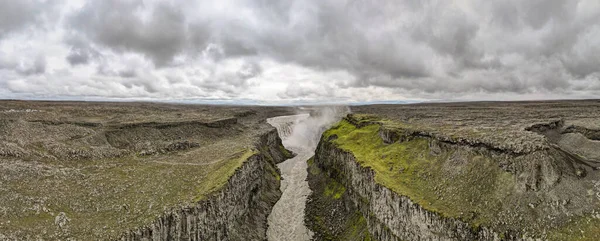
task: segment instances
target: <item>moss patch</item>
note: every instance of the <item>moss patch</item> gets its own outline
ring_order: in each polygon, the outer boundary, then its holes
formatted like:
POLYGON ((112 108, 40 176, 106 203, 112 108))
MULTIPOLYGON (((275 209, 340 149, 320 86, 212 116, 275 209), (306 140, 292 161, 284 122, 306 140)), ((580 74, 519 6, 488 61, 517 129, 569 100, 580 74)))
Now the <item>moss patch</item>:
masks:
POLYGON ((339 240, 355 240, 370 241, 373 239, 368 231, 368 229, 366 220, 361 213, 357 211, 349 220, 346 224, 347 227, 341 235, 339 240))
POLYGON ((285 148, 282 144, 279 144, 278 146, 279 150, 284 156, 284 158, 288 159, 294 157, 294 154, 290 151, 285 148))
POLYGON ((229 179, 243 163, 247 160, 253 155, 257 154, 257 151, 250 149, 242 152, 237 156, 227 161, 221 163, 221 165, 218 165, 206 176, 205 181, 196 186, 197 190, 198 196, 196 196, 194 201, 199 201, 204 199, 205 195, 210 193, 216 190, 226 184, 229 179))
MULTIPOLYGON (((375 181, 402 195, 406 196, 428 210, 439 213, 443 216, 457 218, 469 222, 475 227, 492 222, 496 217, 503 204, 502 200, 511 194, 515 184, 513 176, 499 168, 497 164, 484 155, 458 150, 449 150, 437 155, 430 154, 430 144, 428 139, 416 137, 408 141, 385 144, 379 135, 380 125, 373 122, 374 117, 364 116, 358 119, 360 128, 344 119, 323 134, 326 141, 329 136, 336 135, 337 139, 330 141, 340 148, 350 152, 355 156, 358 163, 375 171, 375 181)), ((399 123, 395 125, 386 125, 386 128, 400 128, 399 123)))
POLYGON ((324 194, 327 198, 328 197, 335 199, 339 199, 345 193, 346 189, 343 185, 339 183, 334 180, 330 181, 325 188, 324 194))

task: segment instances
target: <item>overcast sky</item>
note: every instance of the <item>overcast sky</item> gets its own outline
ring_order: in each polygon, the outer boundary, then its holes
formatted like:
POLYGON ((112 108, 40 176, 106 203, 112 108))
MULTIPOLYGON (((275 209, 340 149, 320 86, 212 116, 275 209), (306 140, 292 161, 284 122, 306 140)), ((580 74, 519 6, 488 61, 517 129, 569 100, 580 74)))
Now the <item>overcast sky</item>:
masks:
POLYGON ((127 1, 123 0, 65 1, 0 0, 0 98, 90 99, 215 100, 250 100, 260 103, 275 103, 303 101, 352 102, 387 100, 482 100, 585 98, 600 98, 600 0, 430 0, 236 0, 127 1))

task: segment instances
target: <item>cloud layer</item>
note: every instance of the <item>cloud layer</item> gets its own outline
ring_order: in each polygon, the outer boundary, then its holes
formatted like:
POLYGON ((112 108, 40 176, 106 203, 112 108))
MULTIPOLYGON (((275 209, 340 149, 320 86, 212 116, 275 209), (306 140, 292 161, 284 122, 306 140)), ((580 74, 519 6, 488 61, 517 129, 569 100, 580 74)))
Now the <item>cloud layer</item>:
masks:
POLYGON ((464 0, 449 1, 385 0, 316 0, 130 1, 113 0, 99 1, 24 0, 20 1, 0 0, 0 98, 102 98, 238 100, 251 100, 268 102, 311 101, 346 102, 385 100, 430 99, 509 99, 587 98, 600 97, 600 2, 593 0, 498 0, 486 1, 464 0))

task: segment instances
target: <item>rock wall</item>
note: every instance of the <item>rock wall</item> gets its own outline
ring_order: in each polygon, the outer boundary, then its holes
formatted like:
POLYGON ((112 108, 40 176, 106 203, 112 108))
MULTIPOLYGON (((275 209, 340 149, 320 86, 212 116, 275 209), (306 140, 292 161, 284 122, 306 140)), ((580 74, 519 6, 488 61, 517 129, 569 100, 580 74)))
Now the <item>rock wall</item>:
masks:
POLYGON ((369 233, 366 221, 362 213, 357 210, 355 203, 351 196, 347 192, 345 187, 334 179, 324 175, 323 171, 314 163, 314 159, 308 160, 308 180, 311 191, 312 191, 307 200, 305 212, 305 221, 306 225, 314 234, 312 240, 342 240, 353 241, 372 240, 371 234, 369 233))
MULTIPOLYGON (((593 154, 593 140, 580 141, 584 136, 578 133, 559 134, 557 127, 561 124, 537 125, 527 129, 545 134, 545 145, 535 149, 513 149, 469 139, 445 138, 432 132, 405 128, 398 124, 356 119, 350 115, 324 134, 319 143, 314 157, 315 175, 308 175, 313 191, 333 182, 345 187, 340 199, 332 202, 322 197, 312 197, 312 209, 323 209, 323 205, 335 206, 337 214, 331 217, 323 216, 311 219, 316 223, 332 224, 344 218, 350 217, 355 209, 366 219, 369 232, 375 240, 530 240, 535 239, 563 240, 567 237, 595 237, 597 231, 590 231, 583 226, 579 235, 569 230, 581 226, 577 220, 595 215, 598 203, 593 197, 598 173, 592 158, 584 158, 593 154), (579 135, 578 149, 568 149, 564 143, 573 135, 579 135), (350 208, 343 201, 349 198, 354 205, 350 208), (329 218, 323 222, 318 219, 329 218)), ((587 226, 598 227, 593 221, 588 221, 587 226)), ((320 196, 327 196, 327 190, 320 196)))
POLYGON ((323 174, 334 179, 346 187, 346 192, 354 203, 356 208, 366 218, 369 231, 375 240, 521 240, 518 236, 510 233, 498 234, 487 228, 473 228, 467 223, 451 218, 445 218, 438 214, 424 209, 406 197, 399 195, 375 182, 373 170, 362 167, 356 161, 352 154, 338 148, 330 142, 322 139, 317 149, 314 160, 319 169, 323 170, 323 174))
POLYGON ((275 164, 284 160, 287 156, 275 129, 264 134, 256 144, 259 153, 252 156, 238 169, 223 188, 209 195, 205 199, 194 204, 180 207, 166 213, 150 224, 123 234, 119 240, 125 241, 144 240, 266 240, 267 219, 272 207, 281 195, 279 188, 279 175, 275 164))
POLYGON ((275 129, 266 134, 260 137, 260 139, 255 145, 267 159, 275 164, 280 163, 294 156, 294 154, 288 150, 283 146, 281 138, 280 138, 276 129, 275 129))

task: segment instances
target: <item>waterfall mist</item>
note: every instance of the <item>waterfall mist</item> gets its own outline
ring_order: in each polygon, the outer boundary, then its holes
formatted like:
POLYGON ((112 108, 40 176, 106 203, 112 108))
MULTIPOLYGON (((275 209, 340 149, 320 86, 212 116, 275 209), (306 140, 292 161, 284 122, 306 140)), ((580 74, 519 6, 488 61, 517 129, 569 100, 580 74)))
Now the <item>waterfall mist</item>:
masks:
POLYGON ((314 151, 318 143, 322 133, 324 131, 334 124, 350 112, 349 108, 344 106, 333 106, 329 107, 323 107, 311 108, 309 114, 299 114, 289 126, 289 133, 282 137, 286 145, 303 148, 314 151))
POLYGON ((345 107, 321 107, 317 108, 310 108, 298 109, 300 114, 288 116, 283 116, 271 118, 266 121, 276 127, 285 147, 297 154, 295 157, 278 164, 282 178, 281 185, 282 195, 280 199, 274 206, 268 220, 269 226, 267 232, 268 240, 287 241, 306 241, 311 240, 312 234, 310 230, 304 225, 304 211, 307 197, 311 192, 306 180, 307 176, 307 165, 306 161, 313 156, 322 132, 340 119, 349 112, 349 108, 345 107))

